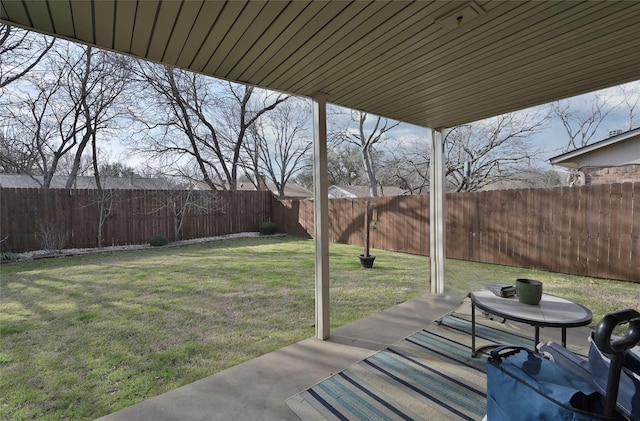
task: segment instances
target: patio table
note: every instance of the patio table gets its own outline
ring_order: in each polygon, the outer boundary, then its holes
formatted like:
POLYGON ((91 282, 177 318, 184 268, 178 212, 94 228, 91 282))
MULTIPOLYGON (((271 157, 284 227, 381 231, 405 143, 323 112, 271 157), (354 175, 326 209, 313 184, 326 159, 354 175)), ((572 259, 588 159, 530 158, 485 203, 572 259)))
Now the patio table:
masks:
POLYGON ((515 297, 506 298, 497 296, 489 290, 481 290, 470 293, 472 316, 472 358, 483 350, 496 346, 492 345, 480 347, 477 351, 475 345, 476 333, 475 310, 476 306, 486 312, 502 318, 530 325, 535 327, 534 350, 539 342, 539 327, 553 327, 562 329, 562 345, 566 348, 566 328, 577 327, 588 325, 592 320, 592 312, 582 305, 566 299, 543 293, 540 303, 536 305, 523 304, 515 297))

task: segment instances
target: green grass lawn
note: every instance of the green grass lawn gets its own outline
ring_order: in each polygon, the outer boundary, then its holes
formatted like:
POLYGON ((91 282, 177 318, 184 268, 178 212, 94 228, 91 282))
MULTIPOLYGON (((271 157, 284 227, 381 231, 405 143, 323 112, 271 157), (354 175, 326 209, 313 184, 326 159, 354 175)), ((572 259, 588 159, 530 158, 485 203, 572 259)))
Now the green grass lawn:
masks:
MULTIPOLYGON (((89 419, 99 417, 314 335, 314 242, 293 237, 271 237, 224 240, 203 244, 41 260, 0 266, 0 416, 4 419, 89 419)), ((359 268, 360 247, 330 244, 330 262, 332 327, 337 327, 398 304, 428 291, 429 258, 377 250, 374 269, 359 268)), ((519 276, 543 280, 546 292, 569 298, 591 307, 597 320, 608 311, 635 306, 639 285, 467 262, 447 261, 447 293, 461 296, 497 280, 511 282, 519 276)))

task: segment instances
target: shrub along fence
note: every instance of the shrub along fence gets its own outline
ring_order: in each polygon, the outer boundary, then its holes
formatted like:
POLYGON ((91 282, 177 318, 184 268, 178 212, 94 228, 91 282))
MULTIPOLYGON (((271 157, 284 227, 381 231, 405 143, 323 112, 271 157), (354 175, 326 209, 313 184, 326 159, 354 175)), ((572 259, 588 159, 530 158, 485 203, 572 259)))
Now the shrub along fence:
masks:
MULTIPOLYGON (((447 194, 446 254, 449 258, 640 282, 640 182, 543 189, 529 189, 447 194)), ((60 236, 65 242, 65 247, 96 247, 100 212, 95 190, 1 189, 0 194, 0 237, 10 235, 13 252, 41 249, 44 238, 53 243, 60 236)), ((371 247, 424 255, 429 255, 429 195, 359 199, 333 199, 329 201, 329 241, 365 246, 364 218, 366 202, 370 201, 377 214, 376 229, 371 232, 371 247)), ((247 231, 257 231, 260 224, 268 220, 276 223, 278 231, 309 238, 313 235, 313 200, 277 200, 268 192, 218 192, 224 204, 222 209, 208 212, 190 211, 185 219, 182 239, 208 237, 247 231)), ((163 235, 174 241, 174 211, 159 205, 165 192, 122 190, 115 193, 112 213, 105 221, 103 231, 104 245, 143 244, 155 235, 163 235)))
MULTIPOLYGON (((545 189, 527 189, 447 194, 446 254, 448 258, 560 272, 564 273, 640 282, 640 183, 624 183, 571 187, 560 187, 545 189)), ((329 201, 330 241, 350 244, 365 245, 364 218, 367 199, 377 210, 376 229, 371 232, 371 247, 425 255, 429 255, 429 197, 425 195, 360 199, 333 199, 329 201)), ((283 201, 282 206, 274 207, 273 219, 281 230, 297 235, 313 235, 313 201, 283 201)))

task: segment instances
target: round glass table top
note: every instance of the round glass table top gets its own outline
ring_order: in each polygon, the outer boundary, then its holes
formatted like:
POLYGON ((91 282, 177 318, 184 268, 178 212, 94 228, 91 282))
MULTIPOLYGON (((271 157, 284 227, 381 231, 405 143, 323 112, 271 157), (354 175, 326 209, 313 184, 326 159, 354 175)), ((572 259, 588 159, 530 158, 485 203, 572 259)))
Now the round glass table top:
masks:
POLYGON ((489 290, 473 291, 470 295, 472 303, 479 308, 494 315, 511 320, 542 327, 575 327, 588 325, 592 320, 592 314, 590 310, 579 304, 566 299, 543 293, 540 303, 536 305, 522 304, 515 296, 507 298, 499 297, 489 290))

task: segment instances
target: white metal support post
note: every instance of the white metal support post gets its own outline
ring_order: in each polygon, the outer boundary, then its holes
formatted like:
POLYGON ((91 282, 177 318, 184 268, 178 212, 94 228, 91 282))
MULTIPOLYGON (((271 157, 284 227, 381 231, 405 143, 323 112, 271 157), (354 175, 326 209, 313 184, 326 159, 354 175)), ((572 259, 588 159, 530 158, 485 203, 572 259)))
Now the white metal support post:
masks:
POLYGON ((444 294, 444 288, 445 233, 446 217, 445 199, 444 148, 443 128, 432 129, 430 180, 430 277, 431 294, 444 294))
POLYGON ((326 95, 317 93, 313 97, 313 118, 314 174, 314 215, 315 247, 315 281, 316 337, 323 340, 329 339, 330 334, 330 306, 329 273, 328 209, 328 181, 327 158, 326 113, 326 95))

